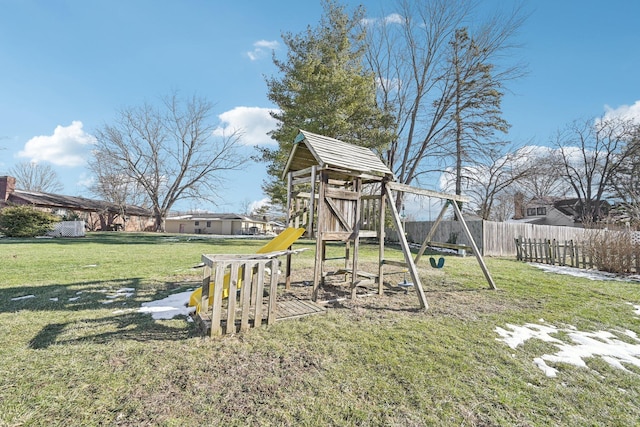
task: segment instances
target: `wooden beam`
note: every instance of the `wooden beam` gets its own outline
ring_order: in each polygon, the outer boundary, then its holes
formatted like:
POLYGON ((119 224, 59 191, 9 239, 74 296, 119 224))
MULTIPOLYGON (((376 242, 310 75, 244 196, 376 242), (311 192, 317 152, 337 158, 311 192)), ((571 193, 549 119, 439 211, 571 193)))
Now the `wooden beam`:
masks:
POLYGON ((385 203, 386 200, 385 195, 385 189, 386 183, 384 180, 381 184, 380 202, 378 215, 379 215, 378 223, 379 255, 378 288, 378 294, 383 296, 384 290, 384 264, 383 264, 385 249, 385 212, 386 208, 385 203))
POLYGON ((461 223, 475 255, 478 262, 480 266, 491 289, 497 289, 494 281, 480 253, 468 227, 462 215, 462 213, 457 203, 450 203, 454 208, 457 217, 461 223))
POLYGON ((388 182, 387 186, 396 191, 406 192, 414 194, 432 197, 449 200, 463 202, 468 202, 469 198, 462 196, 453 194, 449 194, 425 189, 421 189, 404 184, 396 182, 388 182))
POLYGON ((315 165, 304 169, 302 169, 297 171, 289 172, 294 178, 298 178, 303 176, 307 176, 310 174, 312 174, 312 169, 315 168, 315 165))
POLYGON ((395 206, 390 186, 386 185, 385 188, 387 199, 392 212, 392 216, 395 224, 396 229, 398 232, 400 243, 403 250, 404 257, 420 302, 421 308, 428 309, 428 304, 417 272, 417 268, 413 260, 408 243, 406 239, 399 214, 395 206))
POLYGON ((326 229, 327 219, 327 209, 325 201, 325 191, 328 179, 327 173, 320 169, 319 176, 319 184, 317 209, 318 213, 318 223, 317 227, 318 231, 316 238, 316 248, 312 297, 313 302, 317 301, 320 283, 322 279, 323 270, 324 248, 325 248, 324 235, 326 229))
POLYGON ((314 231, 315 201, 317 196, 316 191, 316 166, 311 166, 311 192, 309 196, 309 216, 307 233, 307 237, 312 238, 314 237, 314 231))
POLYGON ((351 287, 353 299, 357 296, 357 291, 356 274, 359 262, 359 241, 360 219, 361 200, 360 197, 362 184, 360 178, 355 178, 353 184, 354 189, 357 196, 355 200, 355 223, 353 226, 353 231, 355 235, 354 242, 353 257, 351 267, 353 271, 351 287))
POLYGON ((417 264, 424 253, 428 244, 431 240, 436 230, 443 218, 447 210, 449 202, 445 202, 445 203, 438 216, 436 220, 432 226, 428 234, 424 240, 419 251, 414 260, 415 263, 417 264))
POLYGON ((327 195, 325 195, 325 199, 326 203, 330 208, 333 212, 334 215, 338 220, 340 224, 345 230, 350 232, 353 231, 352 226, 348 223, 346 218, 342 214, 331 198, 327 195))

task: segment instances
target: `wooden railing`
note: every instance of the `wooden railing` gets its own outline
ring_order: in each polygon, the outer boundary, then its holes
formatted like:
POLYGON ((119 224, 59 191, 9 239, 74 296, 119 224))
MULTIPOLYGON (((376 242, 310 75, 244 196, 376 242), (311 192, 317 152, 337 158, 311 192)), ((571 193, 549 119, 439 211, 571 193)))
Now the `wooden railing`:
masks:
POLYGON ((202 293, 201 308, 198 316, 202 326, 213 336, 245 331, 252 327, 259 326, 264 322, 268 324, 274 323, 276 319, 276 301, 279 263, 277 258, 272 254, 234 255, 202 255, 202 260, 204 264, 204 273, 202 293))

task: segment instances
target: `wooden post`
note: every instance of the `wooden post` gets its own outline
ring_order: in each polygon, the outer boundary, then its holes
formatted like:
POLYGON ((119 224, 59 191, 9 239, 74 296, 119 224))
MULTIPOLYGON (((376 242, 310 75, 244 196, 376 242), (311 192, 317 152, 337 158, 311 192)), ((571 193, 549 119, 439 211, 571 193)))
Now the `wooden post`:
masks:
POLYGON ((211 277, 212 271, 211 267, 206 262, 203 270, 203 284, 201 293, 200 310, 205 313, 209 310, 209 295, 211 295, 212 291, 210 286, 211 282, 211 277))
POLYGON ((319 174, 318 207, 317 206, 318 216, 318 222, 316 240, 316 250, 312 298, 314 302, 317 300, 319 288, 323 273, 324 253, 324 234, 327 223, 326 212, 325 193, 328 182, 328 177, 326 171, 321 170, 319 174))
POLYGON ((353 235, 354 245, 352 265, 352 279, 351 288, 352 298, 356 298, 357 294, 358 268, 359 246, 360 218, 361 208, 361 179, 356 177, 353 181, 353 189, 356 193, 357 197, 355 201, 354 223, 353 228, 353 235))
POLYGON ((229 282, 229 288, 227 300, 227 311, 226 334, 235 333, 235 323, 236 305, 236 301, 238 285, 239 271, 242 264, 234 261, 230 264, 231 268, 229 282))
POLYGON ((404 234, 404 231, 400 217, 393 200, 393 196, 389 187, 385 185, 385 191, 392 214, 396 229, 398 232, 400 243, 403 250, 404 257, 414 285, 414 287, 418 296, 421 308, 428 309, 428 304, 417 272, 417 268, 413 260, 408 243, 404 234))
POLYGON ((264 293, 264 285, 265 263, 258 263, 257 265, 258 267, 256 276, 255 289, 254 293, 255 297, 254 308, 254 327, 261 326, 262 322, 263 314, 263 306, 262 302, 264 293))
POLYGON ((452 202, 451 204, 454 208, 456 215, 459 219, 469 241, 478 262, 480 266, 491 289, 497 289, 492 277, 481 255, 466 223, 463 217, 459 207, 456 202, 452 202))
MULTIPOLYGON (((291 220, 290 218, 292 206, 292 202, 291 198, 292 194, 292 189, 293 181, 292 172, 287 173, 287 211, 286 224, 291 227, 291 220)), ((291 285, 291 254, 287 254, 286 258, 285 271, 285 289, 289 290, 291 285)))
POLYGON ((287 200, 286 223, 288 227, 292 226, 291 221, 291 209, 293 208, 292 199, 292 183, 293 181, 292 176, 292 172, 287 173, 287 200))
POLYGON ((250 328, 249 323, 249 315, 251 303, 252 276, 255 269, 255 264, 252 263, 251 265, 247 264, 244 269, 243 280, 243 285, 241 289, 241 293, 240 297, 242 309, 241 323, 240 326, 240 332, 245 332, 250 328))
POLYGON ((386 184, 383 180, 381 183, 381 188, 378 217, 379 215, 378 226, 379 252, 378 284, 378 294, 383 296, 384 274, 384 266, 385 244, 385 217, 386 203, 385 190, 386 184))
POLYGON ((311 168, 310 184, 311 186, 310 190, 309 209, 309 218, 308 227, 306 231, 308 237, 313 239, 314 235, 314 220, 315 212, 316 180, 317 167, 314 164, 311 168))
MULTIPOLYGON (((276 306, 277 289, 278 277, 278 263, 277 259, 271 259, 269 265, 271 270, 270 283, 269 295, 267 315, 267 326, 275 323, 277 315, 276 306)), ((261 300, 259 304, 262 304, 261 300)))
POLYGON ((211 320, 211 336, 217 336, 222 335, 221 321, 222 307, 222 297, 223 293, 225 272, 227 265, 225 262, 219 262, 215 264, 215 270, 214 287, 211 320))

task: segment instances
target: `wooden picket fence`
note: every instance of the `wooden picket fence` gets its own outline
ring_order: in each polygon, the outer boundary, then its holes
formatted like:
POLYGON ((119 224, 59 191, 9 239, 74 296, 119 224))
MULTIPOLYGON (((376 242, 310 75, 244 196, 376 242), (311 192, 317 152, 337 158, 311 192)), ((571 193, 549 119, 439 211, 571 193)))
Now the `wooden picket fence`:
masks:
POLYGON ((579 268, 587 268, 621 274, 640 274, 640 246, 633 239, 626 241, 621 235, 614 239, 610 235, 599 240, 584 241, 528 238, 521 237, 514 239, 517 253, 516 259, 522 261, 544 263, 552 265, 567 266, 579 268))
POLYGON ((526 238, 520 237, 515 239, 516 253, 516 259, 520 261, 544 263, 553 265, 589 268, 593 268, 593 261, 589 255, 584 244, 580 245, 575 240, 567 240, 561 241, 554 239, 546 239, 526 238))

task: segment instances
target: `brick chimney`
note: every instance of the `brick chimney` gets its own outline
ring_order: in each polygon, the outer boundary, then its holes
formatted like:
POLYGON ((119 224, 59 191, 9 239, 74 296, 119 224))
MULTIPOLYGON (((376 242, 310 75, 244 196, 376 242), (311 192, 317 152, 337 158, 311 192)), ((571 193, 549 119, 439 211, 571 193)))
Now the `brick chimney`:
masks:
POLYGON ((0 203, 7 201, 10 195, 15 191, 15 187, 16 179, 10 176, 0 176, 0 203))
POLYGON ((523 219, 525 215, 524 214, 524 194, 520 192, 516 192, 514 196, 514 214, 513 218, 514 220, 523 219))

